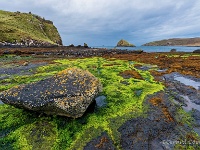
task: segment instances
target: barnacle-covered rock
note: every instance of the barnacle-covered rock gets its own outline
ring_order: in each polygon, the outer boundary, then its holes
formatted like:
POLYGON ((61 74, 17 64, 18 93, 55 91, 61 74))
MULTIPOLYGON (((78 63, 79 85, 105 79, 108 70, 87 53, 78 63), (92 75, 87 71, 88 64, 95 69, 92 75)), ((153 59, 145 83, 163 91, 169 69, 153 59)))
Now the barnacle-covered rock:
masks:
POLYGON ((89 72, 87 71, 75 68, 70 68, 60 72, 56 75, 47 79, 37 82, 25 85, 21 85, 17 87, 14 87, 7 91, 3 92, 0 96, 0 100, 7 104, 13 105, 13 106, 26 109, 44 113, 48 114, 65 116, 75 118, 81 117, 84 113, 88 107, 101 90, 101 84, 99 80, 89 72))

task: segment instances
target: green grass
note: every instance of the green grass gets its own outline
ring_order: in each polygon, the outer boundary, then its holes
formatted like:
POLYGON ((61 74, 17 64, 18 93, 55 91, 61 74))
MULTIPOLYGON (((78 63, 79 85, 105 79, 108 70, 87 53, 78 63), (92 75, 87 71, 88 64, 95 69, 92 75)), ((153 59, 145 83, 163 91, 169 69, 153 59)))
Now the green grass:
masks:
POLYGON ((22 39, 34 39, 34 40, 47 42, 52 44, 56 44, 56 41, 60 41, 60 36, 55 26, 51 23, 45 20, 40 17, 36 17, 36 15, 25 13, 21 13, 4 11, 0 10, 0 31, 1 35, 0 38, 0 42, 4 42, 2 41, 13 43, 16 41, 21 43, 22 39))

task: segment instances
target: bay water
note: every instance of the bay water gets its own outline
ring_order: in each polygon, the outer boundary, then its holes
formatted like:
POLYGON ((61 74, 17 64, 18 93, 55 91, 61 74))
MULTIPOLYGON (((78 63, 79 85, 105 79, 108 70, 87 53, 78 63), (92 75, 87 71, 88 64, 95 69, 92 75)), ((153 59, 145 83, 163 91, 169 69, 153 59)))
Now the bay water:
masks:
POLYGON ((176 49, 177 52, 192 52, 197 49, 200 49, 200 47, 195 47, 179 46, 144 46, 128 47, 123 47, 107 46, 92 46, 92 48, 101 48, 112 49, 116 48, 114 49, 131 50, 129 51, 134 50, 143 50, 145 52, 170 52, 171 49, 176 49))

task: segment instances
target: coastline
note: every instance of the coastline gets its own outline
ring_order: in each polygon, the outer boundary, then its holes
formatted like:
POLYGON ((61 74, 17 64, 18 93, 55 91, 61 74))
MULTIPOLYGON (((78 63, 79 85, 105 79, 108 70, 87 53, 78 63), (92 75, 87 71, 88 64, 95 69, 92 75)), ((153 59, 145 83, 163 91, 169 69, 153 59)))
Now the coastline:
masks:
MULTIPOLYGON (((93 112, 87 112, 82 118, 74 119, 57 116, 49 116, 19 109, 4 104, 0 106, 0 114, 2 127, 0 133, 2 140, 5 144, 0 146, 17 146, 17 148, 23 147, 25 141, 29 142, 28 147, 35 146, 36 148, 49 146, 61 149, 86 149, 105 148, 117 149, 121 148, 126 149, 145 147, 150 145, 151 149, 167 147, 170 146, 165 140, 177 141, 181 138, 190 141, 193 139, 200 141, 198 118, 200 110, 191 111, 188 113, 183 110, 184 106, 188 105, 189 110, 191 107, 198 108, 198 91, 191 84, 187 85, 177 80, 176 77, 182 78, 186 81, 200 82, 200 69, 199 65, 200 61, 200 54, 195 54, 191 52, 147 52, 116 49, 95 48, 73 47, 58 47, 54 48, 0 48, 0 66, 1 81, 0 92, 8 90, 14 86, 22 84, 28 84, 32 82, 36 82, 56 74, 57 72, 72 66, 88 70, 101 80, 104 86, 102 95, 106 97, 106 106, 102 108, 95 107, 93 112), (7 138, 12 138, 13 135, 21 138, 16 138, 14 144, 7 138), (192 124, 191 118, 198 123, 193 124, 192 124), (189 96, 183 99, 183 95, 189 96), (129 134, 134 135, 130 138, 129 134), (13 127, 17 125, 17 129, 13 127), (189 116, 190 112, 193 115, 189 116), (196 132, 194 133, 193 126, 196 132)), ((173 147, 177 145, 170 145, 173 147)))

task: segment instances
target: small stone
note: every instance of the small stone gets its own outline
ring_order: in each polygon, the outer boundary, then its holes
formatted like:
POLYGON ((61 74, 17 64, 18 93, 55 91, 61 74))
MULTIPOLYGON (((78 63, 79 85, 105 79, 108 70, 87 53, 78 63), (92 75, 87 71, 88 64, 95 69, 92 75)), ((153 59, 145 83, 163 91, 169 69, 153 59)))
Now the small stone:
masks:
POLYGON ((98 107, 103 107, 107 105, 106 100, 105 102, 106 98, 105 96, 100 96, 95 98, 97 108, 98 107))
POLYGON ((30 64, 28 62, 24 62, 23 65, 24 66, 28 66, 30 64))

